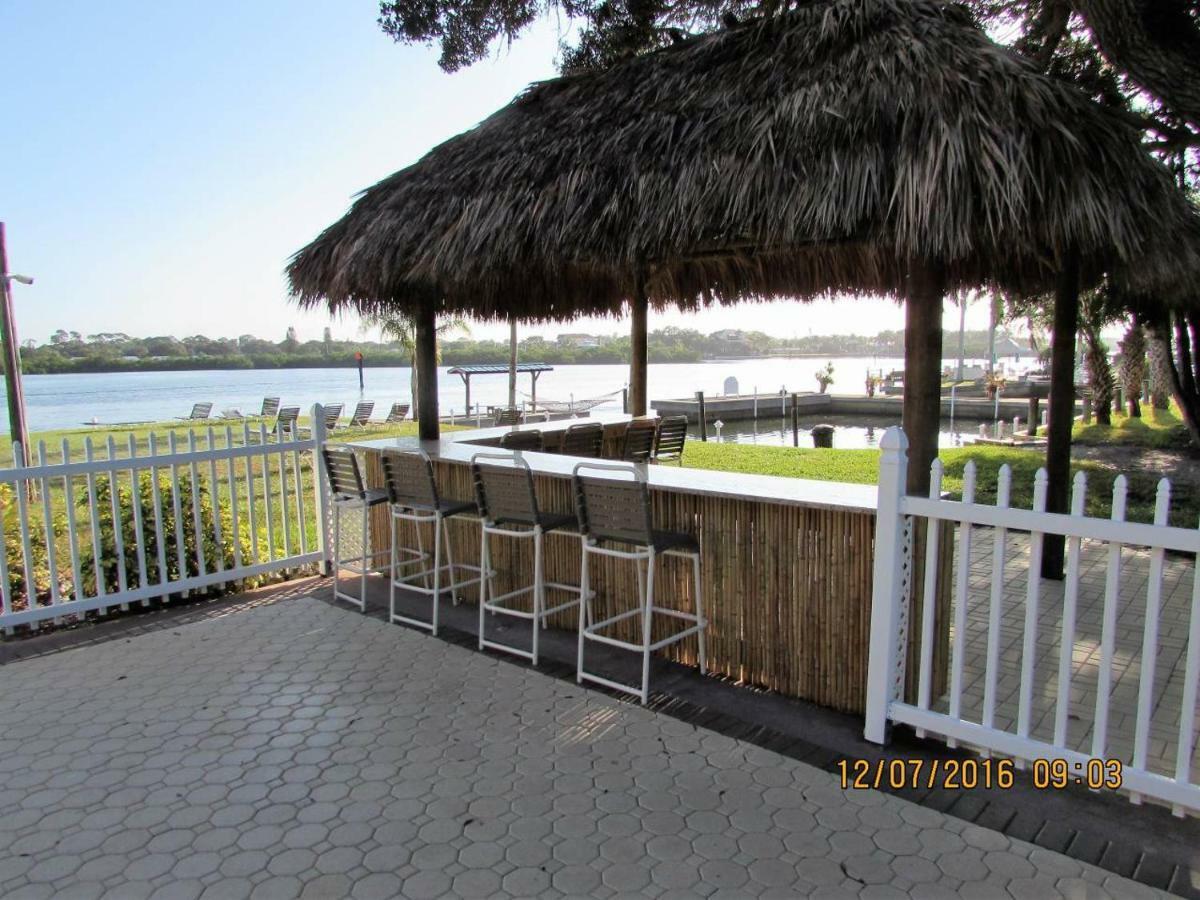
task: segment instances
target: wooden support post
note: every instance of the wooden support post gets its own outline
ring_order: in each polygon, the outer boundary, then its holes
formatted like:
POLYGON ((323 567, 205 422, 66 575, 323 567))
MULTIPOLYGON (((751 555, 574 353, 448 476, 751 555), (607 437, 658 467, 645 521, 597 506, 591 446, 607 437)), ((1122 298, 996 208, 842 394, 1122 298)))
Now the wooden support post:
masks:
POLYGON ((437 440, 440 434, 437 382, 437 356, 436 313, 432 300, 427 300, 416 313, 416 361, 418 373, 418 417, 420 438, 426 440, 437 440))
POLYGON ((510 346, 508 380, 508 406, 516 409, 518 349, 518 339, 516 318, 512 318, 510 322, 510 346))
POLYGON ((698 417, 701 441, 707 441, 707 426, 705 402, 705 396, 703 391, 697 391, 696 396, 698 407, 698 417))
POLYGON ((639 272, 636 279, 635 293, 630 301, 632 321, 631 325, 630 396, 630 414, 634 416, 643 416, 647 414, 647 324, 648 300, 643 273, 639 272))
POLYGON ((1028 427, 1027 432, 1030 437, 1037 436, 1038 423, 1040 419, 1040 401, 1036 393, 1031 388, 1031 395, 1028 402, 1028 427))
POLYGON ((459 373, 464 383, 465 397, 465 416, 469 417, 471 408, 470 375, 466 373, 459 373))
POLYGON ((798 394, 794 393, 791 396, 791 404, 793 439, 794 447, 798 447, 798 394))
POLYGON ((537 383, 540 372, 536 371, 531 371, 531 405, 536 412, 537 392, 537 383))
POLYGON ((927 496, 930 482, 930 466, 937 456, 941 401, 942 317, 945 276, 940 265, 922 260, 910 263, 906 296, 905 356, 902 423, 908 442, 907 491, 910 495, 927 496))
MULTIPOLYGON (((1070 490, 1070 455, 1074 405, 1075 338, 1078 326, 1079 306, 1079 269, 1077 252, 1073 250, 1067 254, 1056 288, 1051 349, 1051 384, 1048 405, 1049 417, 1046 465, 1048 480, 1046 512, 1067 513, 1070 490)), ((1062 535, 1046 534, 1043 540, 1042 577, 1061 581, 1064 574, 1065 539, 1062 535)))

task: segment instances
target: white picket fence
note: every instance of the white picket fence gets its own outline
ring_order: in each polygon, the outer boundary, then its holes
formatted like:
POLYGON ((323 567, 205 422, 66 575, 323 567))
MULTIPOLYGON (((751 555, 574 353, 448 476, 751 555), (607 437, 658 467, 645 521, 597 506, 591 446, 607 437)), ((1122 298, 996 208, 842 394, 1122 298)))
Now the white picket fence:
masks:
POLYGON ((975 502, 975 464, 965 467, 961 501, 942 499, 942 464, 933 464, 929 498, 906 496, 907 440, 900 428, 890 428, 882 437, 865 735, 869 741, 886 743, 889 723, 901 723, 977 749, 1023 761, 1062 759, 1076 772, 1093 760, 1113 756, 1116 743, 1131 750, 1123 766, 1123 785, 1135 803, 1147 796, 1171 804, 1176 814, 1200 811, 1200 790, 1193 772, 1198 682, 1200 678, 1200 580, 1194 577, 1200 530, 1168 526, 1170 487, 1165 479, 1159 483, 1153 524, 1126 522, 1126 477, 1115 480, 1111 519, 1085 517, 1086 480, 1080 472, 1074 482, 1070 515, 1046 513, 1046 470, 1037 473, 1031 510, 1009 508, 1011 473, 1006 466, 999 473, 995 506, 975 502), (939 552, 939 528, 928 527, 923 585, 911 585, 914 523, 919 520, 956 523, 948 696, 932 696, 939 552), (1080 691, 1079 655, 1093 659, 1097 648, 1078 645, 1081 587, 1101 613, 1095 690, 1070 714, 1073 689, 1080 691), (1159 634, 1164 598, 1164 566, 1168 552, 1187 555, 1191 594, 1179 600, 1181 627, 1159 634), (1067 550, 1066 578, 1061 587, 1061 609, 1044 601, 1052 584, 1040 577, 1043 535, 1063 535, 1067 550), (921 630, 915 703, 904 700, 910 602, 921 603, 921 630), (1008 639, 1010 669, 1016 668, 1016 714, 1005 727, 996 712, 1002 691, 1002 648, 1008 639), (1130 743, 1126 711, 1111 709, 1115 670, 1138 680, 1130 743), (982 667, 982 704, 964 702, 964 669, 982 667), (1123 624, 1141 615, 1140 656, 1133 635, 1116 659, 1118 616, 1123 624), (1123 578, 1123 567, 1134 548, 1148 557, 1145 578, 1123 578), (1080 579, 1084 546, 1104 571, 1102 599, 1098 579, 1080 579), (978 570, 972 586, 971 557, 989 549, 981 540, 991 543, 986 588, 978 570), (1169 672, 1159 658, 1168 637, 1182 667, 1182 687, 1177 666, 1169 672), (987 642, 969 640, 968 607, 973 604, 987 642), (1151 723, 1155 713, 1159 763, 1151 766, 1151 723), (1163 701, 1166 678, 1179 697, 1178 711, 1163 701), (1013 602, 1013 573, 1024 582, 1022 602, 1013 602), (1046 645, 1057 645, 1057 661, 1046 663, 1046 645), (1165 728, 1174 741, 1160 739, 1165 728))
MULTIPOLYGON (((315 406, 309 436, 272 434, 265 425, 194 426, 187 434, 150 435, 148 445, 140 447, 132 434, 126 441, 86 439, 81 459, 73 459, 67 439, 59 449, 59 458, 42 442, 37 448, 32 466, 0 469, 3 546, 0 550, 0 627, 8 633, 14 626, 108 610, 180 595, 325 561, 328 533, 317 449, 325 439, 322 409, 315 406)), ((17 445, 13 462, 22 458, 17 445)))

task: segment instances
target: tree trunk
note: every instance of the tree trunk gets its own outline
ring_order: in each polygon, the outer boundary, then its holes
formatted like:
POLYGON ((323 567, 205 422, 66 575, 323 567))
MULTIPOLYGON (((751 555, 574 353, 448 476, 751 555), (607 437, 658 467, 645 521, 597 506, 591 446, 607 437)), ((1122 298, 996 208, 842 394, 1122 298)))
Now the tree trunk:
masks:
POLYGON ((1200 28, 1190 11, 1188 0, 1076 0, 1075 7, 1082 16, 1104 56, 1135 83, 1195 128, 1200 128, 1200 28))
POLYGON ((1126 402, 1128 415, 1132 417, 1141 417, 1140 400, 1144 387, 1146 368, 1146 348, 1143 329, 1136 315, 1131 322, 1125 336, 1120 343, 1121 362, 1120 375, 1126 402))
POLYGON ((638 272, 634 295, 630 300, 631 309, 630 410, 632 416, 645 416, 647 412, 647 332, 648 300, 643 273, 638 272))
POLYGON ((920 261, 912 263, 909 270, 906 297, 905 359, 902 424, 909 442, 909 461, 906 490, 909 495, 928 496, 930 480, 930 466, 937 456, 941 403, 942 322, 945 275, 940 265, 920 261))
POLYGON ((437 393, 437 345, 436 314, 432 301, 428 301, 419 308, 415 316, 416 332, 416 368, 418 375, 417 391, 419 435, 422 440, 437 440, 440 434, 439 411, 437 393))
MULTIPOLYGON (((1079 280, 1078 255, 1071 250, 1059 275, 1055 296, 1053 328, 1051 343, 1051 381, 1048 405, 1049 421, 1046 468, 1048 477, 1046 510, 1050 512, 1067 513, 1069 508, 1071 435, 1074 421, 1074 399, 1075 340, 1079 321, 1079 280)), ((1062 535, 1046 534, 1043 539, 1042 577, 1058 580, 1063 579, 1065 542, 1062 535)))
POLYGON ((1082 330, 1085 342, 1085 367, 1089 386, 1091 391, 1097 424, 1110 425, 1114 396, 1114 380, 1111 366, 1108 360, 1107 348, 1102 339, 1098 329, 1086 326, 1082 330))
POLYGON ((1145 329, 1150 366, 1151 402, 1155 410, 1168 410, 1173 390, 1171 374, 1171 349, 1169 332, 1147 325, 1145 329))
POLYGON ((1168 317, 1154 324, 1160 341, 1167 342, 1171 327, 1168 323, 1173 315, 1176 335, 1176 351, 1178 359, 1168 353, 1167 358, 1172 384, 1172 391, 1188 429, 1193 445, 1200 448, 1200 396, 1197 395, 1190 362, 1191 354, 1187 329, 1181 325, 1181 314, 1167 314, 1168 317))

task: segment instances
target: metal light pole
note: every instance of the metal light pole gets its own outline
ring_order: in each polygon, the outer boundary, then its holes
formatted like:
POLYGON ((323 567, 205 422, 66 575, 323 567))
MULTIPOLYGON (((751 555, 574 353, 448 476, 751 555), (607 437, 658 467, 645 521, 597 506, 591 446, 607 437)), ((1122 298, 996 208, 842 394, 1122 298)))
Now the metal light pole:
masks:
POLYGON ((26 423, 19 346, 13 310, 11 284, 13 280, 30 286, 34 280, 27 276, 10 274, 8 270, 4 223, 0 221, 0 290, 4 291, 0 310, 0 339, 3 343, 6 388, 11 437, 14 443, 19 442, 22 456, 16 462, 28 467, 30 459, 29 437, 26 423))

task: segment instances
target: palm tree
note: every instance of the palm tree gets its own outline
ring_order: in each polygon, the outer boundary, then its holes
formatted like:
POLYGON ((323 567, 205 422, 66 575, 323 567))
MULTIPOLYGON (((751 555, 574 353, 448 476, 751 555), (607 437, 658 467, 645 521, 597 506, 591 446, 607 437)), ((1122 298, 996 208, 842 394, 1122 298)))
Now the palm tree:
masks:
MULTIPOLYGON (((418 405, 418 371, 416 363, 416 323, 414 318, 399 310, 376 311, 362 317, 361 326, 363 331, 378 329, 382 338, 389 338, 400 345, 404 353, 409 357, 410 368, 411 407, 413 419, 416 420, 419 412, 418 405)), ((469 331, 466 320, 460 317, 454 317, 444 321, 436 327, 436 331, 439 338, 460 332, 465 334, 469 331)), ((437 350, 437 362, 441 360, 440 343, 437 350)))

